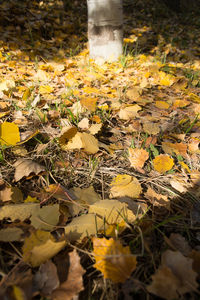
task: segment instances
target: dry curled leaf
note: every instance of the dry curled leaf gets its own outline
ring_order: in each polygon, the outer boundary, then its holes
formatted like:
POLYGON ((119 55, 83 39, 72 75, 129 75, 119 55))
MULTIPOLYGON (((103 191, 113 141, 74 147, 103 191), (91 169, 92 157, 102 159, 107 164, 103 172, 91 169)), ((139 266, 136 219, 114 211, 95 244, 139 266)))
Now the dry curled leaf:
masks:
POLYGON ((129 153, 129 160, 131 164, 131 166, 137 169, 138 168, 143 168, 145 161, 149 158, 149 154, 145 149, 141 149, 135 148, 136 149, 130 148, 128 149, 129 153))
POLYGON ((27 177, 31 175, 32 174, 37 175, 40 173, 45 171, 45 168, 39 164, 29 159, 25 159, 21 158, 22 159, 18 159, 14 164, 15 170, 15 176, 14 174, 15 181, 18 181, 24 177, 27 177))
POLYGON ((172 155, 174 153, 178 155, 180 155, 184 157, 187 157, 187 145, 182 143, 174 143, 166 142, 162 142, 162 148, 165 153, 172 155))
POLYGON ((170 210, 170 202, 167 196, 165 195, 159 194, 154 191, 154 190, 149 187, 148 188, 148 189, 146 193, 145 192, 145 197, 155 206, 161 207, 165 207, 170 210))
POLYGON ((137 262, 135 256, 131 254, 129 247, 123 247, 119 241, 116 241, 112 238, 108 240, 105 238, 93 238, 93 248, 94 246, 93 254, 95 258, 96 263, 94 265, 95 268, 102 272, 104 278, 109 278, 115 283, 124 282, 130 277, 132 272, 135 270, 137 262))

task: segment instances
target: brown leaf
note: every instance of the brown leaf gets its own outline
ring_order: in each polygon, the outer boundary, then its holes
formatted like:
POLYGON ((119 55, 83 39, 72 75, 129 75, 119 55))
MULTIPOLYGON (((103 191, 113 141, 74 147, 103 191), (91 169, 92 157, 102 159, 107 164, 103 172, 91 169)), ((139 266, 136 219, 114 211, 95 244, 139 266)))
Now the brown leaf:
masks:
POLYGON ((188 256, 192 249, 191 248, 188 243, 184 237, 177 233, 171 233, 169 239, 170 241, 176 250, 180 251, 184 256, 188 256))
POLYGON ((165 195, 159 194, 154 191, 154 190, 149 187, 148 188, 148 189, 146 193, 145 192, 145 197, 155 206, 159 206, 163 207, 163 206, 167 208, 168 209, 170 209, 170 201, 169 201, 167 196, 165 195))
POLYGON ((145 161, 149 158, 149 154, 145 149, 141 149, 135 148, 136 149, 130 148, 128 149, 129 153, 129 161, 131 162, 131 166, 137 169, 138 168, 143 168, 145 161))
POLYGON ((52 291, 58 288, 59 284, 60 284, 58 276, 56 267, 54 263, 50 260, 49 259, 46 263, 42 264, 37 272, 34 277, 34 286, 36 290, 38 290, 45 296, 51 295, 52 291))
POLYGON ((187 145, 182 143, 176 143, 162 142, 162 148, 165 153, 172 155, 174 153, 178 155, 182 155, 183 157, 187 157, 187 145))
POLYGON ((27 177, 32 173, 36 175, 37 175, 42 172, 45 171, 45 168, 39 164, 29 159, 25 159, 21 158, 22 159, 18 159, 14 164, 15 170, 15 176, 14 174, 15 181, 18 181, 24 177, 27 177))
POLYGON ((144 132, 148 133, 149 134, 155 135, 159 133, 160 131, 160 127, 158 123, 148 122, 150 121, 146 122, 143 124, 143 128, 144 132))
POLYGON ((73 250, 73 252, 69 253, 70 259, 70 266, 69 268, 67 280, 61 284, 58 288, 53 291, 52 295, 52 299, 55 300, 70 300, 74 298, 81 291, 84 289, 82 276, 85 272, 80 263, 80 259, 78 254, 77 254, 76 250, 73 250))
POLYGON ((176 252, 168 250, 163 253, 162 257, 162 261, 161 265, 155 274, 152 276, 153 282, 147 287, 148 291, 152 293, 165 299, 175 299, 179 298, 179 295, 183 295, 189 292, 197 290, 198 285, 196 281, 197 273, 193 271, 192 266, 193 261, 189 258, 183 256, 180 252, 176 251, 176 252))

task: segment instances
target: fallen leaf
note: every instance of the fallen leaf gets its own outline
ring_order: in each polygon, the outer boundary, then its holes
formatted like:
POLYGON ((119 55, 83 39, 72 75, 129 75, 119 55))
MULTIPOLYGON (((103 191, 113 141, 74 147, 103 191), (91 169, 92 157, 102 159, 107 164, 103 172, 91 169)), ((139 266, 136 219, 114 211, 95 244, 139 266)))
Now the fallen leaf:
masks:
POLYGON ((69 253, 70 260, 70 264, 68 272, 67 280, 62 283, 61 284, 58 288, 53 291, 52 296, 52 300, 71 300, 75 298, 78 293, 84 289, 83 284, 83 279, 82 277, 85 272, 80 263, 80 258, 75 249, 73 250, 74 251, 69 253))
POLYGON ((182 143, 174 143, 166 142, 162 142, 162 148, 164 152, 168 154, 173 155, 174 152, 175 154, 180 155, 184 157, 187 157, 187 145, 182 143))
POLYGON ((7 187, 5 186, 4 188, 0 190, 0 200, 4 202, 9 201, 13 200, 12 199, 12 195, 13 193, 11 187, 7 187))
POLYGON ((135 270, 137 262, 135 256, 131 254, 129 247, 123 247, 119 241, 116 241, 112 238, 108 240, 105 238, 93 238, 93 254, 95 258, 96 262, 94 265, 95 268, 102 272, 104 278, 110 279, 115 283, 125 282, 131 275, 131 273, 135 270))
POLYGON ((0 232, 0 241, 2 242, 6 242, 21 241, 23 233, 23 230, 17 227, 8 227, 4 229, 1 229, 0 232))
POLYGON ((45 171, 45 168, 39 164, 29 159, 20 158, 15 162, 13 166, 15 167, 15 176, 14 174, 15 181, 18 181, 24 177, 28 177, 32 173, 35 175, 37 175, 42 172, 45 171))
POLYGON ((101 200, 92 205, 90 205, 89 209, 89 213, 93 213, 105 219, 106 223, 111 224, 115 224, 123 222, 123 221, 131 223, 135 221, 136 217, 134 213, 130 210, 128 209, 128 205, 117 200, 107 199, 105 200, 101 200))
POLYGON ((102 127, 102 123, 98 123, 100 124, 92 124, 89 129, 89 132, 93 135, 97 134, 101 129, 102 127))
POLYGON ((39 269, 34 276, 34 278, 33 280, 35 289, 39 291, 45 296, 49 296, 59 285, 60 284, 57 272, 57 269, 54 263, 50 260, 49 260, 43 264, 40 265, 39 269))
POLYGON ((6 79, 8 80, 4 80, 0 82, 0 91, 9 91, 7 90, 11 89, 15 87, 15 81, 11 79, 6 79))
POLYGON ((94 154, 98 152, 99 150, 98 141, 93 135, 86 133, 82 133, 81 135, 81 139, 83 143, 83 151, 84 151, 90 154, 94 154))
POLYGON ((64 150, 83 149, 83 151, 84 151, 90 154, 94 154, 98 152, 99 150, 98 141, 93 135, 86 133, 82 133, 78 132, 67 144, 62 144, 61 147, 64 150))
POLYGON ((36 229, 51 230, 54 226, 58 224, 60 214, 59 211, 59 205, 57 204, 45 206, 44 205, 41 209, 39 203, 22 203, 24 204, 5 205, 1 207, 0 214, 0 220, 7 219, 9 219, 13 222, 17 220, 24 221, 30 218, 31 222, 31 223, 36 229))
POLYGON ((153 165, 155 170, 160 173, 164 173, 172 169, 172 168, 174 164, 174 160, 167 155, 161 154, 157 156, 156 156, 154 160, 153 161, 153 165))
POLYGON ((30 88, 26 88, 26 89, 23 94, 22 99, 23 101, 27 101, 31 95, 31 89, 30 88))
POLYGON ((121 197, 127 196, 128 197, 134 198, 138 198, 140 194, 142 191, 141 185, 140 184, 136 177, 124 174, 125 175, 117 175, 113 180, 111 183, 110 198, 121 197))
POLYGON ((96 109, 97 99, 98 98, 84 97, 80 99, 80 101, 81 105, 88 109, 89 111, 94 112, 95 112, 96 109))
POLYGON ((141 95, 141 88, 135 86, 127 90, 126 96, 131 100, 137 102, 137 100, 141 97, 140 93, 141 95))
POLYGON ((166 207, 169 211, 170 209, 170 202, 167 196, 165 195, 159 194, 154 191, 154 190, 149 187, 148 188, 148 189, 146 193, 145 192, 145 197, 155 206, 162 207, 166 207))
POLYGON ((156 101, 155 104, 156 107, 162 109, 168 109, 170 106, 167 102, 163 101, 156 101))
POLYGON ((20 135, 18 126, 15 123, 5 122, 1 124, 0 125, 0 144, 3 146, 13 146, 20 142, 20 135))
POLYGON ((88 129, 89 127, 89 122, 88 118, 84 118, 78 123, 78 127, 82 129, 88 129))
POLYGON ((169 239, 175 249, 175 250, 179 251, 185 256, 189 256, 190 252, 191 254, 192 249, 189 245, 185 238, 181 235, 178 233, 171 233, 169 239))
POLYGON ((143 168, 145 161, 149 158, 149 154, 145 149, 133 148, 135 149, 131 148, 130 148, 128 149, 129 153, 129 161, 131 162, 131 166, 137 169, 138 168, 143 168))
POLYGON ((139 105, 135 104, 135 105, 124 107, 126 108, 121 108, 119 112, 119 118, 123 120, 129 120, 137 116, 138 115, 137 112, 142 109, 139 105))
POLYGON ((150 121, 146 122, 143 124, 143 128, 144 132, 149 133, 147 134, 157 135, 160 131, 160 127, 158 123, 148 122, 150 121))
POLYGON ((153 282, 147 287, 148 291, 162 298, 167 299, 178 299, 179 295, 183 295, 186 293, 194 291, 197 289, 198 285, 196 281, 197 273, 193 271, 192 266, 193 260, 182 255, 180 252, 176 251, 166 250, 162 255, 162 260, 161 265, 153 277, 152 275, 153 282))
POLYGON ((41 85, 39 88, 40 95, 41 94, 48 94, 52 93, 54 89, 53 88, 53 87, 46 85, 41 85))
POLYGON ((159 81, 160 85, 166 86, 170 86, 175 82, 176 78, 170 74, 168 74, 162 71, 160 71, 158 72, 159 76, 160 82, 159 81))
POLYGON ((73 218, 73 220, 64 228, 67 239, 71 242, 80 241, 85 237, 89 237, 98 233, 98 231, 102 230, 105 228, 103 219, 100 218, 94 214, 85 214, 87 215, 82 215, 78 217, 73 218))
POLYGON ((188 106, 190 103, 189 101, 182 99, 184 100, 178 99, 177 99, 173 102, 173 106, 181 108, 188 106))
POLYGON ((24 244, 22 248, 23 254, 23 260, 28 263, 29 263, 33 266, 31 267, 36 267, 40 265, 48 260, 57 254, 60 250, 64 248, 66 244, 66 241, 64 241, 56 242, 50 232, 43 231, 39 230, 38 230, 34 232, 27 238, 26 237, 24 244))

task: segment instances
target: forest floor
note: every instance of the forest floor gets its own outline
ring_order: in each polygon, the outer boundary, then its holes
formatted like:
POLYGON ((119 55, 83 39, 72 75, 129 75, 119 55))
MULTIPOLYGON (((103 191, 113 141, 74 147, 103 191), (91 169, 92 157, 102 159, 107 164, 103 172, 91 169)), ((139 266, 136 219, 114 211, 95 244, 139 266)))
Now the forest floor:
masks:
POLYGON ((124 1, 124 53, 116 63, 95 64, 89 57, 87 46, 87 9, 85 1, 0 1, 0 205, 0 300, 7 300, 56 300, 83 299, 179 299, 199 299, 200 249, 200 149, 200 23, 199 10, 177 13, 158 1, 124 1))

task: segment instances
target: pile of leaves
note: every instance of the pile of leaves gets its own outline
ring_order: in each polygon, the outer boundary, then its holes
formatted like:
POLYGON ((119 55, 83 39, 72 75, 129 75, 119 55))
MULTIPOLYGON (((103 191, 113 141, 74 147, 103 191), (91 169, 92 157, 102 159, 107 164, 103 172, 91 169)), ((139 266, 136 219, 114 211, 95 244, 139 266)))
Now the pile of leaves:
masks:
POLYGON ((199 299, 200 248, 199 243, 200 206, 199 202, 200 190, 200 69, 199 50, 200 38, 198 9, 185 12, 183 7, 181 13, 174 12, 162 2, 148 1, 124 1, 124 52, 119 61, 95 64, 89 57, 87 46, 87 7, 84 1, 19 1, 9 0, 0 3, 0 162, 0 249, 1 253, 0 268, 0 299, 5 300, 51 299, 55 300, 72 299, 77 296, 81 299, 139 299, 160 297, 164 299, 199 299))

